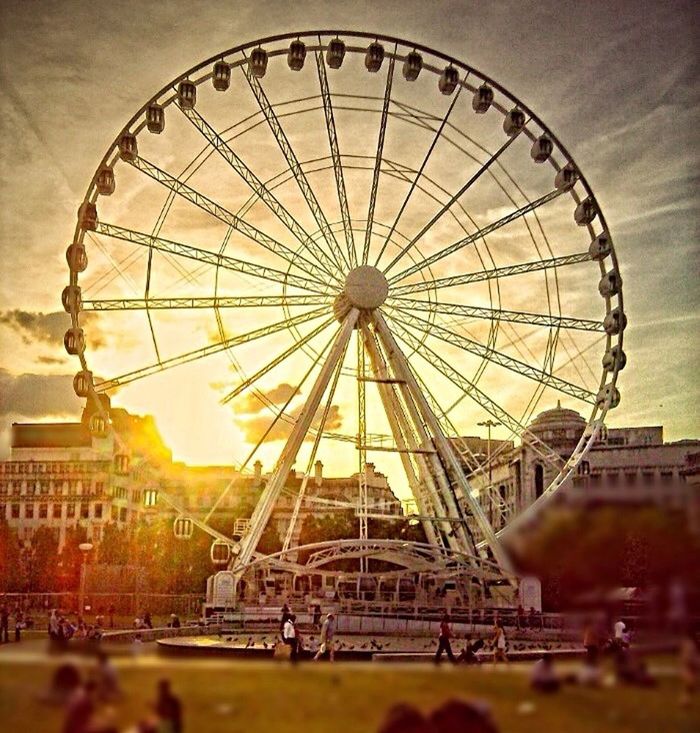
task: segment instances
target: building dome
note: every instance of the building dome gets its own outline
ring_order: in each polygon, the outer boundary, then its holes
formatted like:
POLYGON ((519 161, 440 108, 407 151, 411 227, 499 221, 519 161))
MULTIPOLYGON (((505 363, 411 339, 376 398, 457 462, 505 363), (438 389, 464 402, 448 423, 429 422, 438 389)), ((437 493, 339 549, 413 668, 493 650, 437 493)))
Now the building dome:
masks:
POLYGON ((559 401, 557 407, 542 412, 530 423, 529 430, 546 442, 551 446, 561 441, 570 441, 577 442, 585 430, 587 422, 579 413, 572 409, 562 408, 559 401))

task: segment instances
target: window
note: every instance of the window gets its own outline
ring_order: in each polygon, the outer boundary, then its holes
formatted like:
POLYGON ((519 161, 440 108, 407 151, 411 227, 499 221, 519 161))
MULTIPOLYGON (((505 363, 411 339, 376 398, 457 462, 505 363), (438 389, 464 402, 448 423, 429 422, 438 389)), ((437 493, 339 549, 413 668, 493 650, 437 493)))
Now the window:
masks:
POLYGON ((101 541, 102 537, 102 527, 98 525, 99 526, 94 526, 92 529, 92 539, 97 542, 101 541))
POLYGON ((95 490, 98 495, 100 495, 104 493, 105 485, 103 481, 97 481, 95 485, 95 490))
POLYGON ((38 515, 40 519, 43 519, 47 518, 48 514, 48 505, 46 504, 40 504, 39 507, 39 515, 38 515))
POLYGON ((103 515, 103 505, 100 503, 96 503, 94 506, 94 518, 99 519, 101 519, 103 515))
POLYGON ((89 504, 85 503, 81 503, 81 509, 80 514, 81 518, 85 519, 89 518, 89 504))
POLYGON ((12 504, 11 507, 11 517, 17 520, 20 516, 20 505, 18 504, 12 504))
POLYGON ((34 517, 34 506, 32 503, 29 503, 25 504, 25 518, 28 519, 33 519, 34 517))
POLYGON ((111 518, 114 522, 118 520, 118 507, 112 505, 111 510, 111 518))
POLYGON ((578 473, 581 475, 590 475, 590 465, 589 461, 584 460, 579 463, 578 469, 578 473))
POLYGON ((542 464, 536 464, 534 472, 534 478, 535 498, 539 498, 542 494, 544 489, 544 470, 542 464))
POLYGON ((75 504, 72 503, 68 503, 66 509, 67 507, 66 517, 71 518, 75 517, 75 504))
POLYGON ((125 507, 121 507, 123 508, 120 508, 119 517, 120 521, 125 522, 127 521, 127 510, 125 507))
POLYGON ((59 503, 55 503, 54 505, 53 503, 52 514, 53 518, 61 518, 62 512, 62 505, 59 503))

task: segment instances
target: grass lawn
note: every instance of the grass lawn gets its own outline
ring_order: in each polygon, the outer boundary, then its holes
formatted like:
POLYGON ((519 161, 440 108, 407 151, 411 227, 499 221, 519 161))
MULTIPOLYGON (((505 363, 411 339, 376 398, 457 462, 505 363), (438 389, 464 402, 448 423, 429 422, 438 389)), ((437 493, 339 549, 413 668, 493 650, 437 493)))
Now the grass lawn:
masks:
MULTIPOLYGON (((173 662, 154 657, 140 660, 116 660, 126 699, 114 708, 121 730, 134 723, 148 711, 158 679, 167 675, 185 707, 185 731, 195 733, 219 732, 236 733, 359 733, 376 731, 388 707, 397 702, 411 702, 426 711, 453 697, 484 700, 490 704, 502 733, 606 733, 610 732, 693 733, 700 731, 700 699, 687 711, 678 706, 678 679, 664 678, 657 689, 643 691, 621 688, 593 690, 570 687, 552 698, 533 695, 528 688, 526 674, 519 670, 462 668, 357 664, 304 664, 296 669, 272 662, 186 660, 173 662), (525 701, 534 704, 534 711, 525 714, 519 709, 525 701)), ((0 729, 8 732, 47 733, 61 730, 62 711, 36 703, 36 695, 47 688, 54 662, 9 664, 0 660, 0 729)))

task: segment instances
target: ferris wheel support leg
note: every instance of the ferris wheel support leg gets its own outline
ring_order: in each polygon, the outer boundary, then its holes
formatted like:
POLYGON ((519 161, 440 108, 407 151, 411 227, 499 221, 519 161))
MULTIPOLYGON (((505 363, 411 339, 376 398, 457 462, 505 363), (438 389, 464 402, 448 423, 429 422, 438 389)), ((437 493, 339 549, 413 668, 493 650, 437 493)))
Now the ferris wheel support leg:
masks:
MULTIPOLYGON (((423 448, 435 450, 435 446, 426 428, 426 424, 416 401, 414 392, 419 391, 410 389, 408 379, 412 374, 405 369, 404 364, 398 357, 400 353, 392 336, 393 345, 378 331, 380 340, 383 345, 389 363, 396 377, 401 380, 400 389, 416 432, 423 448)), ((431 496, 437 516, 448 516, 458 520, 462 520, 462 515, 454 501, 446 472, 438 456, 434 454, 428 454, 426 462, 429 469, 426 475, 428 487, 431 491, 431 496)), ((440 525, 451 548, 457 551, 472 555, 477 554, 474 545, 461 523, 454 526, 448 521, 442 521, 440 525)), ((375 325, 381 320, 387 333, 388 328, 379 314, 375 312, 375 325)))
MULTIPOLYGON (((412 432, 406 423, 402 408, 391 385, 379 382, 378 388, 382 402, 394 439, 400 451, 400 458, 410 487, 421 515, 426 516, 434 515, 438 513, 429 505, 407 450, 415 448, 417 444, 410 440, 412 432)), ((374 336, 367 328, 363 326, 363 336, 366 348, 369 354, 373 373, 377 379, 388 379, 388 373, 374 336)), ((430 545, 440 546, 442 542, 432 522, 424 518, 421 522, 430 545)), ((432 481, 422 456, 417 455, 417 462, 426 481, 432 481)))
POLYGON ((275 471, 265 486, 251 518, 250 529, 241 541, 240 551, 233 564, 232 570, 239 569, 250 561, 264 529, 296 458, 298 452, 309 429, 338 362, 342 359, 359 314, 358 309, 352 309, 345 318, 327 359, 323 365, 313 386, 303 410, 296 422, 278 461, 275 471))
MULTIPOLYGON (((472 494, 471 489, 452 448, 443 433, 437 418, 430 408, 405 357, 396 342, 381 314, 375 312, 375 322, 379 336, 384 345, 390 360, 394 362, 414 399, 426 424, 433 435, 436 447, 445 464, 461 490, 469 507, 499 566, 506 572, 512 573, 511 563, 497 538, 480 505, 472 494)), ((444 497, 449 509, 458 517, 462 516, 449 489, 444 497)), ((469 551, 476 551, 472 545, 469 551)))

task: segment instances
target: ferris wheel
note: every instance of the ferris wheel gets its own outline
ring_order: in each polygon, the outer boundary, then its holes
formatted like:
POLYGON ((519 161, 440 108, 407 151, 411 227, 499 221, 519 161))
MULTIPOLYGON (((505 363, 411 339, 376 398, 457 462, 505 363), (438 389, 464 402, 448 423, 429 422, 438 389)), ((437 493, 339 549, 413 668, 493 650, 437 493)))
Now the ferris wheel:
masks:
MULTIPOLYGON (((62 301, 73 322, 65 337, 65 349, 81 361, 74 390, 94 403, 93 431, 110 430, 101 396, 115 391, 157 412, 158 400, 193 400, 216 380, 220 409, 242 419, 243 471, 261 454, 275 462, 245 534, 235 540, 210 530, 236 573, 268 559, 256 552, 260 537, 298 461, 305 469, 282 552, 271 560, 293 569, 294 530, 317 455, 357 470, 360 537, 316 547, 310 564, 320 567, 328 556, 402 555, 406 567, 458 560, 508 573, 501 536, 548 501, 572 473, 596 437, 608 410, 618 405, 617 375, 625 367, 622 283, 612 239, 599 204, 579 167, 545 122, 505 88, 467 64, 419 44, 370 33, 325 30, 277 35, 227 50, 178 75, 138 110, 109 146, 88 187, 67 256, 70 276, 62 301), (545 468, 547 487, 524 513, 494 528, 488 506, 503 504, 488 482, 477 493, 470 482, 487 473, 487 462, 463 440, 486 417, 535 453, 545 468), (391 482, 410 494, 427 541, 408 547, 368 537, 368 518, 381 515, 368 498, 365 464, 376 453, 391 482), (586 427, 571 456, 562 456, 527 425, 537 407, 558 400, 586 415, 586 427), (91 329, 122 334, 118 350, 91 349, 91 329), (188 376, 173 387, 169 380, 182 371, 188 376)), ((206 519, 194 522, 210 532, 206 519)))

